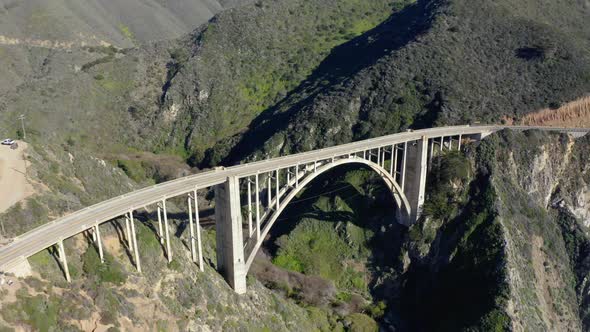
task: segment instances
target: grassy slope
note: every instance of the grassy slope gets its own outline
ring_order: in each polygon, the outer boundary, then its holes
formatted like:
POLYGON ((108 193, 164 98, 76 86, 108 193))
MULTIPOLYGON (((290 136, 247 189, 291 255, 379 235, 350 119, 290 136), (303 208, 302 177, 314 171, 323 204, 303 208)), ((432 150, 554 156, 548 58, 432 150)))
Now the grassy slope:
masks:
POLYGON ((258 118, 234 150, 231 160, 237 160, 259 149, 271 155, 311 149, 399 131, 409 126, 415 127, 463 123, 472 121, 499 122, 502 117, 519 117, 540 108, 557 105, 584 95, 590 88, 589 30, 584 25, 590 16, 587 7, 581 3, 548 2, 539 0, 509 1, 430 0, 408 7, 375 29, 333 51, 311 76, 285 100, 258 118))
MULTIPOLYGON (((349 40, 377 25, 389 16, 393 6, 402 7, 405 1, 385 1, 332 0, 328 1, 260 1, 253 5, 225 12, 219 15, 210 23, 178 46, 185 53, 172 70, 174 75, 165 94, 163 109, 167 111, 174 105, 182 110, 174 124, 175 136, 167 139, 167 144, 179 145, 196 151, 200 160, 205 149, 218 142, 246 129, 253 118, 285 96, 311 73, 332 48, 349 40), (183 137, 188 135, 188 143, 183 137)), ((214 162, 220 157, 211 156, 214 162)))

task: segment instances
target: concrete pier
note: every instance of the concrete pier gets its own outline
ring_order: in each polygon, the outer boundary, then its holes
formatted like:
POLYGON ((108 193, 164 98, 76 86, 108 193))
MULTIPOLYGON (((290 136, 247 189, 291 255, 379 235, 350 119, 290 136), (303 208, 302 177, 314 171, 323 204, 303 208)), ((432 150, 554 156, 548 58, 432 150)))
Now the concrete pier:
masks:
POLYGON ((217 246, 217 262, 218 268, 224 276, 227 281, 238 294, 246 293, 246 269, 244 257, 242 227, 240 199, 239 182, 237 177, 228 177, 225 183, 221 184, 215 186, 215 202, 216 206, 215 211, 217 246))
POLYGON ((411 213, 409 223, 413 223, 420 217, 425 198, 425 191, 427 170, 428 158, 428 137, 421 137, 423 138, 407 145, 404 155, 409 167, 404 167, 406 175, 404 176, 407 183, 407 185, 402 187, 411 207, 411 213))
POLYGON ((63 240, 60 240, 58 243, 59 254, 59 258, 62 264, 62 265, 67 282, 71 282, 71 279, 68 265, 64 247, 63 240))

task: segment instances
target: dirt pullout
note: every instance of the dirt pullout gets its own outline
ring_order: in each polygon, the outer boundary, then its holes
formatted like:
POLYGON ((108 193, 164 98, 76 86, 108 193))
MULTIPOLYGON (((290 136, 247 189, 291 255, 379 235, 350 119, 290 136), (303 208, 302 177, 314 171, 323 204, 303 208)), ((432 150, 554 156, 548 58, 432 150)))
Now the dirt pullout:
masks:
POLYGON ((0 213, 4 212, 10 207, 30 195, 34 192, 32 185, 28 181, 26 173, 26 168, 28 165, 24 157, 27 144, 19 141, 18 148, 13 150, 8 146, 0 146, 0 213))

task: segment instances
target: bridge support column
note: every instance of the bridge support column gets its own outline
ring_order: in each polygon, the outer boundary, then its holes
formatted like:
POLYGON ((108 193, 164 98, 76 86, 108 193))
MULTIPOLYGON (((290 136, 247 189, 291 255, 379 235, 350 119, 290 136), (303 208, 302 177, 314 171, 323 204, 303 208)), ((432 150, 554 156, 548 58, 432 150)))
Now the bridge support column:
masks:
POLYGON ((243 245, 241 213, 239 185, 239 181, 237 177, 228 177, 225 183, 221 184, 215 186, 215 211, 216 227, 217 249, 217 262, 218 268, 235 292, 241 294, 246 293, 246 270, 243 245))
POLYGON ((195 220, 197 236, 197 247, 199 266, 200 271, 204 271, 203 258, 202 253, 201 232, 199 215, 198 200, 197 189, 195 189, 193 193, 195 201, 195 220))
POLYGON ((139 251, 137 245, 136 233, 135 228, 134 222, 133 213, 131 210, 129 213, 132 237, 132 241, 134 249, 135 257, 135 262, 138 272, 141 272, 141 266, 140 262, 139 251))
POLYGON ((102 246, 100 233, 99 229, 99 225, 98 224, 94 226, 95 242, 97 245, 99 253, 99 258, 100 256, 101 263, 104 263, 104 255, 102 246))
POLYGON ((260 191, 259 186, 259 174, 256 174, 255 181, 255 191, 256 211, 256 236, 257 242, 260 241, 260 234, 261 228, 260 230, 261 225, 260 220, 260 194, 259 196, 260 191))
POLYGON ((167 200, 163 200, 162 203, 165 227, 166 247, 166 254, 169 264, 172 260, 172 254, 170 242, 169 225, 167 216, 166 201, 167 200))
POLYGON ((157 209, 158 227, 158 233, 160 244, 164 245, 164 237, 162 225, 161 210, 161 206, 159 202, 157 205, 157 209))
POLYGON ((131 234, 131 230, 129 216, 128 214, 125 214, 126 233, 126 238, 127 246, 131 254, 132 252, 133 254, 133 246, 131 234))
MULTIPOLYGON (((197 259, 196 255, 195 240, 195 234, 193 222, 192 199, 192 197, 189 193, 187 200, 188 207, 189 211, 189 220, 190 240, 190 244, 192 263, 196 263, 197 259)), ((198 214, 198 210, 197 209, 196 214, 198 214)))
POLYGON ((62 264, 66 278, 67 282, 71 282, 71 281, 68 264, 67 265, 67 260, 64 247, 63 240, 59 239, 61 240, 58 242, 59 250, 59 258, 62 264))
POLYGON ((428 138, 424 136, 418 141, 408 144, 405 153, 407 156, 408 167, 405 168, 405 181, 407 182, 405 186, 404 192, 409 202, 411 209, 409 224, 415 223, 421 215, 425 197, 425 192, 428 157, 428 138))

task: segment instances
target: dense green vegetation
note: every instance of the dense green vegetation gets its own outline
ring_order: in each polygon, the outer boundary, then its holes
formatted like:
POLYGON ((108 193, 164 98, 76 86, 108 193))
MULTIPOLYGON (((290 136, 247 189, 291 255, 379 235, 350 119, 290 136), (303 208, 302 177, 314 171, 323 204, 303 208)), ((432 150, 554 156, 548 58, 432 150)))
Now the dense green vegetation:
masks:
POLYGON ((273 155, 307 150, 400 131, 410 127, 416 128, 448 124, 463 124, 472 122, 499 123, 503 117, 511 119, 544 107, 553 107, 582 96, 590 89, 589 31, 582 24, 589 19, 587 8, 581 3, 543 3, 537 0, 513 1, 456 0, 450 1, 431 0, 418 2, 393 15, 378 27, 335 49, 308 79, 278 104, 257 119, 240 140, 228 161, 236 161, 257 152, 273 155), (527 56, 529 48, 538 48, 539 57, 527 56))
POLYGON ((302 279, 296 276, 290 279, 283 279, 280 272, 268 273, 264 271, 255 275, 271 287, 284 291, 286 295, 306 305, 312 305, 325 308, 328 303, 335 310, 335 322, 329 323, 334 329, 339 323, 348 327, 372 330, 376 329, 375 321, 382 318, 387 307, 382 294, 374 292, 372 285, 383 272, 390 270, 400 244, 390 240, 400 238, 391 207, 394 203, 388 190, 377 175, 370 169, 350 167, 342 167, 320 177, 289 205, 284 215, 271 230, 272 240, 268 242, 267 249, 274 253, 272 261, 276 266, 289 271, 302 273, 308 277, 302 279), (317 277, 329 282, 330 286, 316 280, 317 277), (327 290, 335 287, 333 292, 327 290))
POLYGON ((102 282, 107 282, 120 285, 126 281, 127 277, 121 266, 110 254, 106 253, 104 262, 101 262, 97 250, 94 246, 90 246, 82 256, 83 268, 84 273, 90 278, 96 278, 97 281, 102 282))
MULTIPOLYGON (((180 106, 182 112, 175 122, 175 135, 188 135, 188 141, 181 137, 173 137, 174 141, 165 144, 181 144, 194 153, 196 161, 202 159, 207 148, 244 130, 256 116, 285 97, 298 85, 308 77, 333 48, 362 34, 387 19, 393 10, 398 10, 411 1, 405 0, 394 1, 390 0, 367 1, 351 0, 307 1, 282 1, 259 1, 252 5, 220 14, 205 27, 186 40, 180 49, 191 49, 196 42, 199 50, 191 57, 176 56, 171 67, 170 83, 164 91, 163 107, 180 106)), ((217 149, 208 152, 206 164, 217 164, 227 153, 224 140, 217 149)), ((175 47, 173 54, 180 54, 175 47)))

